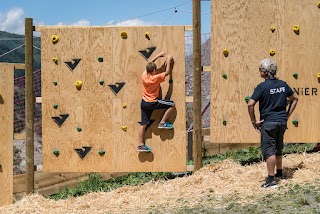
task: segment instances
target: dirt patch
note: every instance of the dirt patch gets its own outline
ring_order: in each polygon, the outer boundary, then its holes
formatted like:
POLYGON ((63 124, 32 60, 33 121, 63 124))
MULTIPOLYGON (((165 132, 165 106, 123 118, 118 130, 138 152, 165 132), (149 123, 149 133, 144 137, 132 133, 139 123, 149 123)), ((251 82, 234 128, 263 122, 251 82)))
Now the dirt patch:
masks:
POLYGON ((189 176, 166 181, 150 182, 140 186, 131 186, 125 187, 109 192, 91 193, 80 197, 57 201, 45 198, 39 195, 35 194, 26 197, 12 205, 0 208, 0 213, 107 213, 144 213, 154 209, 166 212, 169 210, 186 206, 190 207, 197 206, 204 201, 209 206, 214 209, 226 206, 233 201, 237 203, 244 204, 252 203, 269 194, 280 193, 285 185, 294 183, 299 184, 312 181, 320 178, 320 153, 312 154, 292 154, 285 157, 283 161, 285 166, 284 175, 288 173, 289 179, 279 182, 280 188, 273 190, 267 190, 260 187, 266 176, 266 170, 265 163, 259 163, 247 166, 243 166, 230 160, 227 160, 220 163, 207 165, 200 170, 189 176))

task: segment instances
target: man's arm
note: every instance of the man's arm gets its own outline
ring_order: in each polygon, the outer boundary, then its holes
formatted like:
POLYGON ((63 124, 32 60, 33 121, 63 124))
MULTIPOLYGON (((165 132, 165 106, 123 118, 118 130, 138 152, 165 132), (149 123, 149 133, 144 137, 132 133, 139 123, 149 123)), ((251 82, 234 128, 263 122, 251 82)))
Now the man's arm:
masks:
POLYGON ((295 109, 297 105, 298 101, 298 98, 295 92, 293 95, 289 96, 289 100, 292 102, 288 111, 287 115, 287 119, 289 119, 289 118, 295 109))
POLYGON ((168 55, 167 58, 166 63, 166 67, 165 76, 169 75, 172 70, 171 67, 171 60, 173 59, 172 55, 168 55))
POLYGON ((153 58, 152 59, 150 62, 155 62, 155 60, 156 60, 160 57, 162 57, 166 55, 166 53, 165 52, 161 52, 159 53, 153 58))

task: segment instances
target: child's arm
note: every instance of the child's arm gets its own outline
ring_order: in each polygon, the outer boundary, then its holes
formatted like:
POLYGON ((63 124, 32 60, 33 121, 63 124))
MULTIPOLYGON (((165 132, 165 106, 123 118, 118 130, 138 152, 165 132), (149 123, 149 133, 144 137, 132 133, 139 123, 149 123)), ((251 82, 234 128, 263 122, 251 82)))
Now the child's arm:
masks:
POLYGON ((165 52, 161 52, 159 53, 153 58, 152 59, 150 62, 153 62, 160 57, 162 57, 166 55, 166 53, 165 52))
POLYGON ((166 61, 166 67, 165 76, 169 75, 172 70, 171 67, 171 60, 173 60, 173 56, 172 55, 168 55, 166 61))

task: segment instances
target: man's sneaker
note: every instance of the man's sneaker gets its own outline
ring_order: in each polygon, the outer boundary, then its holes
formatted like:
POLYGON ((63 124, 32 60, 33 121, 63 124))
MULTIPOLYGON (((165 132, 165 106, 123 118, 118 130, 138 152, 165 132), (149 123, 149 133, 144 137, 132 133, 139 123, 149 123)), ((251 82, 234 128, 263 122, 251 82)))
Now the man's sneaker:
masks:
POLYGON ((138 152, 151 152, 149 151, 153 150, 145 145, 140 145, 142 146, 138 146, 137 149, 138 152))
POLYGON ((283 175, 281 175, 275 174, 275 178, 282 180, 285 180, 287 178, 283 175))
POLYGON ((162 124, 159 123, 158 128, 161 129, 173 129, 173 124, 169 123, 170 122, 166 122, 162 124))
POLYGON ((277 188, 278 187, 276 181, 275 180, 271 182, 266 181, 266 183, 265 183, 260 187, 265 188, 277 188))

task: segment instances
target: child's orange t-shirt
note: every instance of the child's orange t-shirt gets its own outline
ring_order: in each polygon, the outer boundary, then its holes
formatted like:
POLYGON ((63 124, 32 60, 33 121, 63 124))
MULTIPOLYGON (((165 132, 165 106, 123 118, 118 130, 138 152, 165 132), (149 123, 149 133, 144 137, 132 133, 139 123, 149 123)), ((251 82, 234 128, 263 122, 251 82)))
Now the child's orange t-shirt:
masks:
POLYGON ((164 72, 157 74, 155 71, 150 74, 147 73, 147 71, 144 71, 142 75, 143 89, 143 99, 147 102, 156 102, 159 96, 160 90, 160 83, 164 82, 165 80, 165 72, 164 72))

